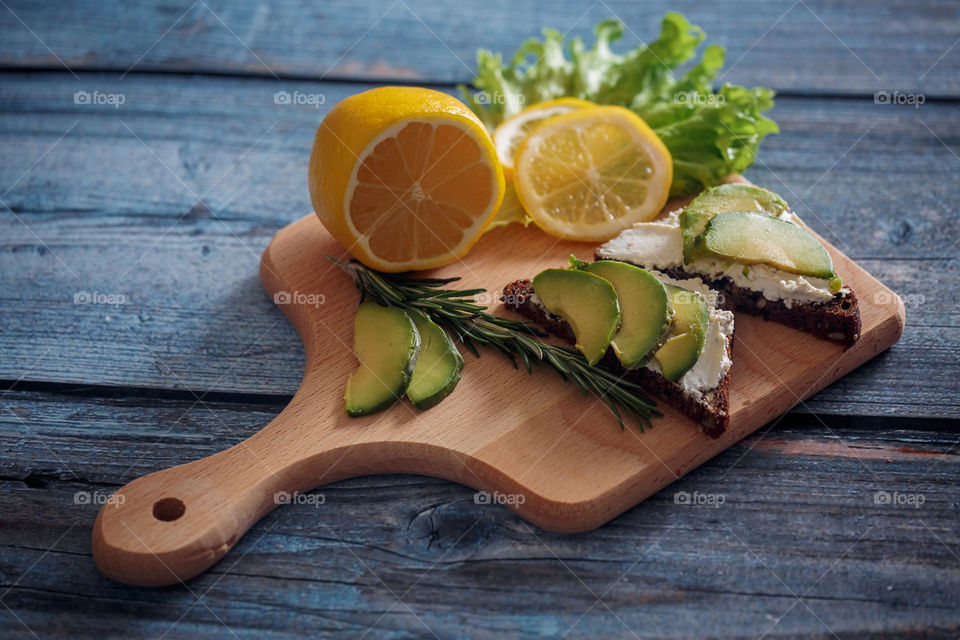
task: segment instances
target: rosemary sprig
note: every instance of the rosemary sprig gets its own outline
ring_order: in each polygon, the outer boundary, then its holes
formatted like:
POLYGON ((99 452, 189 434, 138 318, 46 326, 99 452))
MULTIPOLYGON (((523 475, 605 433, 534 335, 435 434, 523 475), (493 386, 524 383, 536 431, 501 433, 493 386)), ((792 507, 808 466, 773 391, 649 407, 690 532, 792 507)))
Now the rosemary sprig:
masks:
POLYGON ((385 274, 369 268, 354 260, 348 262, 325 256, 351 276, 364 298, 369 298, 385 305, 422 310, 436 323, 447 328, 474 356, 480 357, 475 344, 487 345, 505 355, 516 368, 518 358, 531 374, 535 362, 543 363, 554 369, 563 379, 571 382, 584 394, 593 393, 606 404, 623 430, 622 408, 636 421, 641 431, 650 424, 650 417, 663 415, 652 400, 644 394, 641 388, 614 371, 602 365, 590 366, 580 352, 566 347, 549 344, 538 339, 543 333, 533 324, 492 315, 473 298, 487 291, 483 288, 458 290, 444 288, 460 278, 417 278, 399 274, 385 274))

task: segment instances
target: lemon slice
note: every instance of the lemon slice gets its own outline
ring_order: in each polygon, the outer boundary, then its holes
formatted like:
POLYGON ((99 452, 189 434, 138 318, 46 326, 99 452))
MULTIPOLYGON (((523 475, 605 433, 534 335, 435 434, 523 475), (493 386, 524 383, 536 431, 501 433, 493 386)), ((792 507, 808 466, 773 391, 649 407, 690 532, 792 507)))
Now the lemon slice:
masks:
POLYGON ((390 272, 426 269, 447 264, 463 256, 482 234, 498 210, 504 194, 504 181, 492 142, 481 122, 463 103, 445 93, 418 87, 382 87, 351 96, 334 107, 319 126, 309 165, 309 187, 314 210, 328 231, 360 261, 375 269, 390 272))
POLYGON ((515 157, 514 184, 522 206, 537 225, 546 232, 560 238, 584 241, 606 241, 637 222, 648 221, 658 214, 668 199, 673 173, 672 158, 664 144, 642 119, 624 107, 604 106, 580 109, 548 119, 537 127, 522 141, 515 157))
POLYGON ((533 104, 519 113, 504 121, 494 129, 492 136, 498 158, 504 169, 504 176, 507 181, 511 181, 515 155, 518 147, 525 137, 537 126, 548 118, 595 105, 588 101, 575 98, 563 98, 533 104))

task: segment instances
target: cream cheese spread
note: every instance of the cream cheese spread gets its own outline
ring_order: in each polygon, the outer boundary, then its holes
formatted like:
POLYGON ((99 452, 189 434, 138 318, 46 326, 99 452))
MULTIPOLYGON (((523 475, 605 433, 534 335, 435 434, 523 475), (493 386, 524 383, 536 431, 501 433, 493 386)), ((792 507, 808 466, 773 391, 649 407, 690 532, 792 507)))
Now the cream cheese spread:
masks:
MULTIPOLYGON (((674 383, 680 386, 684 395, 699 398, 719 385, 729 370, 732 364, 727 348, 734 330, 734 313, 717 309, 718 293, 712 290, 699 278, 678 280, 654 270, 649 272, 662 282, 696 292, 705 299, 710 310, 704 345, 700 355, 694 366, 674 383)), ((644 367, 662 374, 661 368, 654 357, 644 367)), ((535 292, 528 299, 533 304, 544 307, 535 292)))
MULTIPOLYGON (((684 395, 700 399, 705 393, 716 388, 726 375, 732 364, 728 351, 728 345, 734 330, 734 313, 717 309, 717 294, 698 278, 676 280, 656 271, 650 272, 662 282, 697 292, 705 298, 710 308, 709 319, 703 348, 694 366, 674 383, 681 387, 684 395)), ((654 357, 644 366, 661 374, 659 365, 654 357)))
MULTIPOLYGON (((678 266, 691 274, 701 275, 713 280, 726 277, 743 289, 760 292, 765 299, 773 301, 780 300, 789 308, 794 304, 829 301, 835 296, 830 290, 829 280, 790 273, 767 264, 754 264, 747 266, 730 261, 710 258, 698 258, 685 265, 683 261, 683 243, 678 210, 661 220, 636 224, 601 246, 598 250, 598 257, 629 262, 648 269, 665 269, 678 266)), ((789 211, 778 216, 783 220, 800 225, 799 219, 789 211)), ((844 296, 849 293, 849 289, 844 288, 839 291, 844 296)))

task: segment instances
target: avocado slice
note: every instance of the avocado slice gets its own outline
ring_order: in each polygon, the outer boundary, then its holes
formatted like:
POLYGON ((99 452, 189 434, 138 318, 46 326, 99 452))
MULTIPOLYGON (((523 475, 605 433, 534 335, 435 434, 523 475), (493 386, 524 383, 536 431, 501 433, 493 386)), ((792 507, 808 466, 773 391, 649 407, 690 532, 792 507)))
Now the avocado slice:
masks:
POLYGON ((834 278, 832 259, 822 244, 808 231, 802 227, 787 221, 765 215, 748 212, 729 212, 719 214, 709 221, 702 238, 703 247, 712 254, 747 264, 766 263, 791 273, 827 279, 834 278))
POLYGON ((374 302, 364 302, 358 308, 354 324, 354 352, 361 365, 348 379, 344 398, 348 415, 355 417, 371 414, 391 406, 403 394, 407 387, 414 369, 420 347, 420 338, 415 325, 409 316, 399 308, 382 306, 374 302))
POLYGON ((683 259, 685 264, 689 264, 693 259, 704 256, 705 252, 699 240, 708 222, 716 215, 720 213, 738 211, 748 211, 765 214, 776 217, 789 209, 787 203, 776 193, 756 186, 740 184, 726 184, 706 189, 680 213, 679 221, 683 239, 683 259))
POLYGON ((671 382, 678 380, 695 365, 703 349, 709 317, 709 311, 706 301, 699 293, 668 284, 663 284, 675 312, 670 333, 667 340, 654 356, 659 364, 664 377, 671 382))
POLYGON ((606 352, 620 324, 621 314, 616 292, 610 282, 596 275, 579 270, 547 269, 533 279, 533 288, 542 305, 550 312, 563 318, 572 328, 576 339, 576 348, 582 352, 591 366, 599 362, 606 352))
POLYGON ((603 278, 613 285, 620 305, 621 325, 611 342, 611 346, 622 365, 629 370, 643 365, 662 344, 669 332, 674 313, 663 285, 653 276, 643 269, 623 262, 603 260, 584 265, 583 270, 603 278))
POLYGON ((463 359, 453 342, 445 331, 425 314, 417 310, 408 310, 407 313, 414 322, 421 341, 420 349, 406 393, 411 402, 419 409, 424 410, 433 407, 449 395, 460 381, 463 359))

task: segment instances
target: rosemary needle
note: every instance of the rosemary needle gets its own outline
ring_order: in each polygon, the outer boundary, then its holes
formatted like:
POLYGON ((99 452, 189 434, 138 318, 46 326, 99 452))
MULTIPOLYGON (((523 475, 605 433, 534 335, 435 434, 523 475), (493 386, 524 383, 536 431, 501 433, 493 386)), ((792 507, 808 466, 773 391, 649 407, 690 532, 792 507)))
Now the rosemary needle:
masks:
POLYGON ((400 274, 386 274, 369 268, 354 260, 342 261, 327 255, 327 259, 340 267, 351 276, 364 299, 368 298, 385 305, 408 309, 417 309, 427 314, 436 323, 446 328, 476 357, 481 356, 475 344, 482 344, 501 352, 518 368, 517 358, 528 372, 532 372, 534 363, 542 363, 552 368, 564 379, 574 384, 583 394, 592 393, 605 403, 624 429, 621 409, 631 416, 641 429, 650 425, 650 416, 662 416, 654 403, 639 386, 627 380, 619 373, 602 365, 590 366, 580 352, 566 347, 546 343, 539 339, 543 334, 536 326, 525 321, 513 320, 493 315, 474 300, 476 295, 486 293, 486 289, 446 289, 446 285, 456 282, 460 278, 418 278, 400 274))

